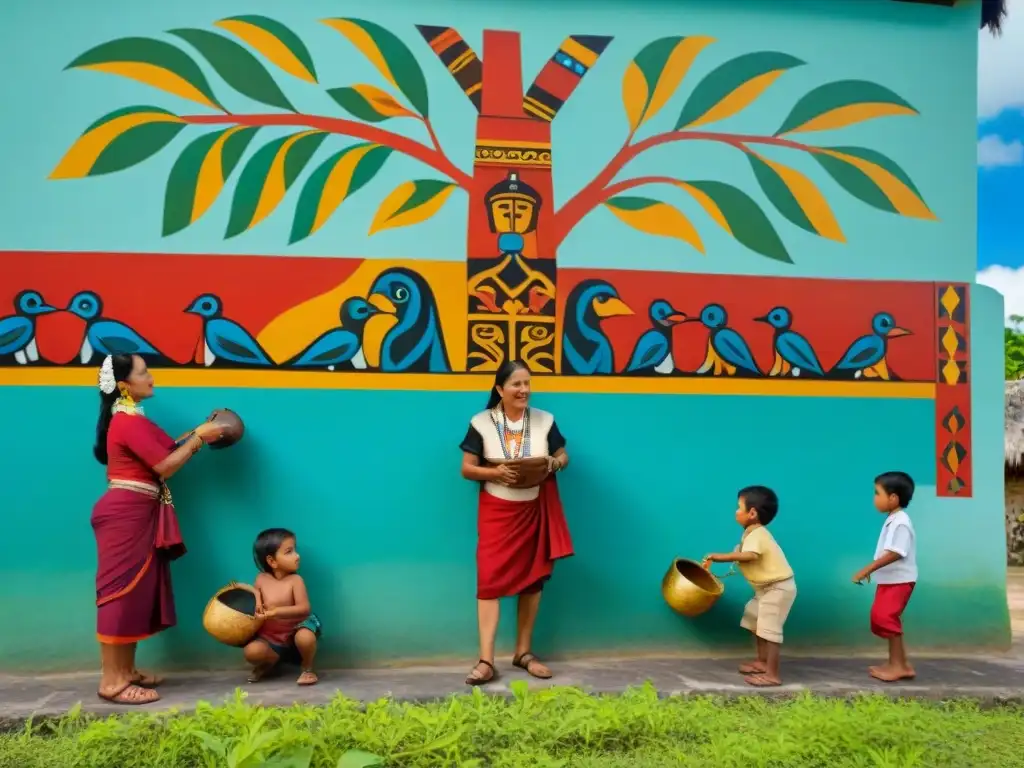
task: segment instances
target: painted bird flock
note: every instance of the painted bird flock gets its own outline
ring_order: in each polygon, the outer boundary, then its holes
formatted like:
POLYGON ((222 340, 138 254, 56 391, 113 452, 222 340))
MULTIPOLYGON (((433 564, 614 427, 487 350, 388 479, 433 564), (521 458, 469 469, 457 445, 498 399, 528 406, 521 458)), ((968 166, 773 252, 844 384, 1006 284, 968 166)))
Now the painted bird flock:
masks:
MULTIPOLYGON (((568 294, 562 331, 562 374, 579 375, 690 375, 895 380, 887 362, 888 346, 893 339, 911 334, 887 312, 876 312, 864 334, 852 340, 839 358, 826 369, 811 342, 794 327, 793 312, 780 305, 753 319, 773 328, 773 361, 769 370, 762 370, 743 335, 730 325, 729 312, 719 303, 709 303, 693 316, 675 308, 669 300, 658 298, 648 308, 650 327, 640 335, 624 368, 616 366, 613 346, 601 325, 608 318, 633 314, 612 285, 604 280, 583 280, 568 294), (686 323, 700 323, 708 331, 703 363, 694 371, 680 371, 673 358, 673 328, 686 323)), ((340 305, 338 325, 314 337, 300 352, 278 365, 249 331, 227 314, 224 303, 216 294, 203 293, 182 310, 202 319, 202 331, 192 360, 208 366, 356 371, 369 369, 363 347, 363 332, 368 320, 379 314, 393 315, 395 321, 381 342, 376 369, 385 372, 447 373, 451 371, 436 300, 426 280, 413 270, 401 267, 384 270, 373 283, 366 297, 351 296, 340 305)), ((91 366, 108 354, 140 354, 153 364, 171 362, 153 343, 123 322, 104 314, 103 300, 95 291, 79 291, 62 310, 48 303, 38 290, 24 290, 14 298, 14 313, 0 319, 0 360, 23 366, 41 361, 35 332, 38 317, 63 310, 85 322, 77 362, 91 366)))

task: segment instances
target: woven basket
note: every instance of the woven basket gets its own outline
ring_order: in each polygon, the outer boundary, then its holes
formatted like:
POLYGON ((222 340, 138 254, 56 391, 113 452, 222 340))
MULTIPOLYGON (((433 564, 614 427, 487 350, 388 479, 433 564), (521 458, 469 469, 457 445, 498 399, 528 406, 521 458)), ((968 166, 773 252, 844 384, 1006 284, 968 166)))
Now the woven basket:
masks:
POLYGON ((256 634, 263 625, 263 619, 255 618, 255 594, 232 583, 217 592, 206 606, 203 617, 203 627, 214 639, 229 646, 240 647, 246 645, 256 634))

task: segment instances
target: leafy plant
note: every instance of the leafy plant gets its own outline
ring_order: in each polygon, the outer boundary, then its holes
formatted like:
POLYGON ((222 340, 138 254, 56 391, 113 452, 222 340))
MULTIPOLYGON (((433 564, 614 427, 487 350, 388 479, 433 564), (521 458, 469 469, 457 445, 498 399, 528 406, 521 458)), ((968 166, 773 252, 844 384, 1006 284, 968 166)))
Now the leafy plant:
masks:
POLYGON ((847 701, 802 695, 789 700, 660 697, 649 685, 614 696, 591 696, 573 687, 533 691, 516 682, 510 698, 488 696, 479 691, 426 705, 383 700, 363 705, 339 696, 324 708, 299 705, 279 709, 250 706, 241 692, 223 706, 199 705, 194 713, 133 713, 105 719, 86 718, 77 709, 58 721, 27 724, 20 733, 0 736, 0 768, 130 768, 215 766, 219 768, 366 768, 370 766, 418 768, 553 768, 557 766, 589 768, 644 768, 667 765, 719 768, 758 766, 865 768, 895 767, 970 768, 1024 766, 1024 711, 1016 707, 984 708, 973 702, 932 703, 863 696, 847 701))
MULTIPOLYGON (((368 234, 421 223, 437 213, 457 188, 479 196, 484 188, 449 159, 431 124, 428 85, 415 54, 399 36, 370 21, 353 18, 326 18, 322 23, 348 41, 377 71, 382 81, 325 88, 322 110, 339 109, 350 118, 302 112, 263 62, 309 85, 320 85, 313 58, 303 41, 290 28, 268 17, 244 14, 214 22, 217 31, 187 28, 167 33, 188 50, 161 39, 133 37, 106 42, 78 56, 67 68, 94 70, 133 79, 211 111, 203 114, 176 114, 154 106, 133 106, 108 114, 86 129, 53 171, 50 178, 65 179, 101 175, 130 168, 160 152, 188 127, 213 128, 184 147, 166 184, 163 234, 170 237, 192 225, 207 213, 232 177, 238 175, 224 237, 240 236, 273 215, 293 186, 302 182, 288 241, 294 245, 317 233, 339 208, 375 178, 395 153, 417 160, 443 177, 407 181, 386 196, 373 217, 368 234), (264 114, 226 108, 221 91, 224 86, 248 100, 278 111, 264 114), (311 162, 326 140, 341 136, 355 141, 315 167, 311 162), (388 121, 418 124, 419 139, 380 127, 388 121), (282 127, 290 133, 264 140, 257 133, 282 127), (220 80, 212 85, 197 61, 204 61, 220 80), (243 156, 254 141, 261 142, 244 162, 243 156)), ((845 235, 825 196, 807 175, 767 154, 773 150, 797 151, 809 157, 848 194, 879 210, 920 219, 936 218, 909 177, 892 159, 872 149, 854 146, 813 146, 792 137, 841 128, 881 117, 917 115, 916 109, 897 94, 877 83, 848 79, 822 84, 800 97, 772 135, 747 135, 707 130, 747 109, 787 73, 806 62, 776 50, 751 52, 723 62, 692 87, 669 131, 636 137, 666 111, 697 58, 716 42, 708 36, 663 37, 641 48, 626 69, 621 87, 628 132, 625 144, 596 176, 544 222, 556 247, 587 214, 602 207, 639 232, 680 239, 702 254, 706 249, 697 228, 683 211, 668 201, 625 193, 642 186, 667 185, 686 194, 711 220, 748 249, 776 261, 791 262, 791 256, 768 216, 747 192, 717 180, 648 176, 615 180, 641 152, 679 141, 716 141, 742 151, 765 198, 788 222, 816 236, 843 243, 845 235)), ((546 131, 557 109, 531 113, 546 131)), ((459 61, 484 67, 467 45, 459 61)), ((475 106, 480 110, 481 92, 464 86, 475 106)), ((601 43, 588 67, 593 66, 607 41, 601 43)), ((519 67, 518 57, 496 66, 519 67)), ((569 39, 570 50, 581 51, 580 42, 569 39)))
POLYGON ((1005 376, 1005 381, 1021 380, 1024 376, 1024 334, 1021 330, 1021 325, 1024 321, 1024 317, 1014 315, 1009 318, 1011 326, 1004 328, 1005 376))

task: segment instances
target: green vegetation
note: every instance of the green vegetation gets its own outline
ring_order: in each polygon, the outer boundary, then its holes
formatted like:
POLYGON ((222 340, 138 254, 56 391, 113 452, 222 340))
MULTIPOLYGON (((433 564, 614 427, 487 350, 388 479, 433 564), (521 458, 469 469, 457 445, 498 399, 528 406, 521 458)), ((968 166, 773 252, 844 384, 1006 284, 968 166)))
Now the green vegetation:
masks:
POLYGON ((846 702, 805 695, 789 700, 690 698, 661 698, 648 686, 621 695, 596 697, 568 688, 528 692, 524 683, 514 683, 512 698, 490 697, 478 691, 425 706, 381 700, 366 707, 340 696, 326 707, 261 708, 248 705, 241 693, 224 707, 201 704, 194 714, 134 714, 94 720, 74 711, 57 722, 30 724, 21 732, 0 736, 0 765, 4 768, 109 768, 200 767, 215 768, 364 768, 368 766, 413 766, 425 768, 555 768, 658 768, 662 766, 773 768, 981 768, 1024 766, 1024 712, 1012 706, 985 709, 967 702, 937 704, 864 696, 846 702))
POLYGON ((1024 378, 1024 334, 1021 330, 1021 326, 1024 321, 1024 317, 1014 315, 1009 318, 1011 324, 1004 329, 1005 365, 1005 381, 1013 381, 1024 378))

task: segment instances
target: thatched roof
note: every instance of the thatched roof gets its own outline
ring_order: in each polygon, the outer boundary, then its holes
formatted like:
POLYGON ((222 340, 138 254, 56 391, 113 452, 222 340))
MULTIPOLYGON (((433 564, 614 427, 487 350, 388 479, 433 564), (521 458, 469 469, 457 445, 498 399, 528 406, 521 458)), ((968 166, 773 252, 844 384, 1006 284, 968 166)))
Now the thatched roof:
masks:
POLYGON ((1009 381, 1005 383, 1004 428, 1004 463, 1013 469, 1020 466, 1024 457, 1024 381, 1009 381))
MULTIPOLYGON (((1002 19, 1006 17, 1007 11, 1006 6, 1007 0, 981 0, 981 27, 986 28, 993 34, 999 34, 1002 19)), ((938 5, 952 6, 959 0, 896 0, 900 2, 913 2, 938 5)))

